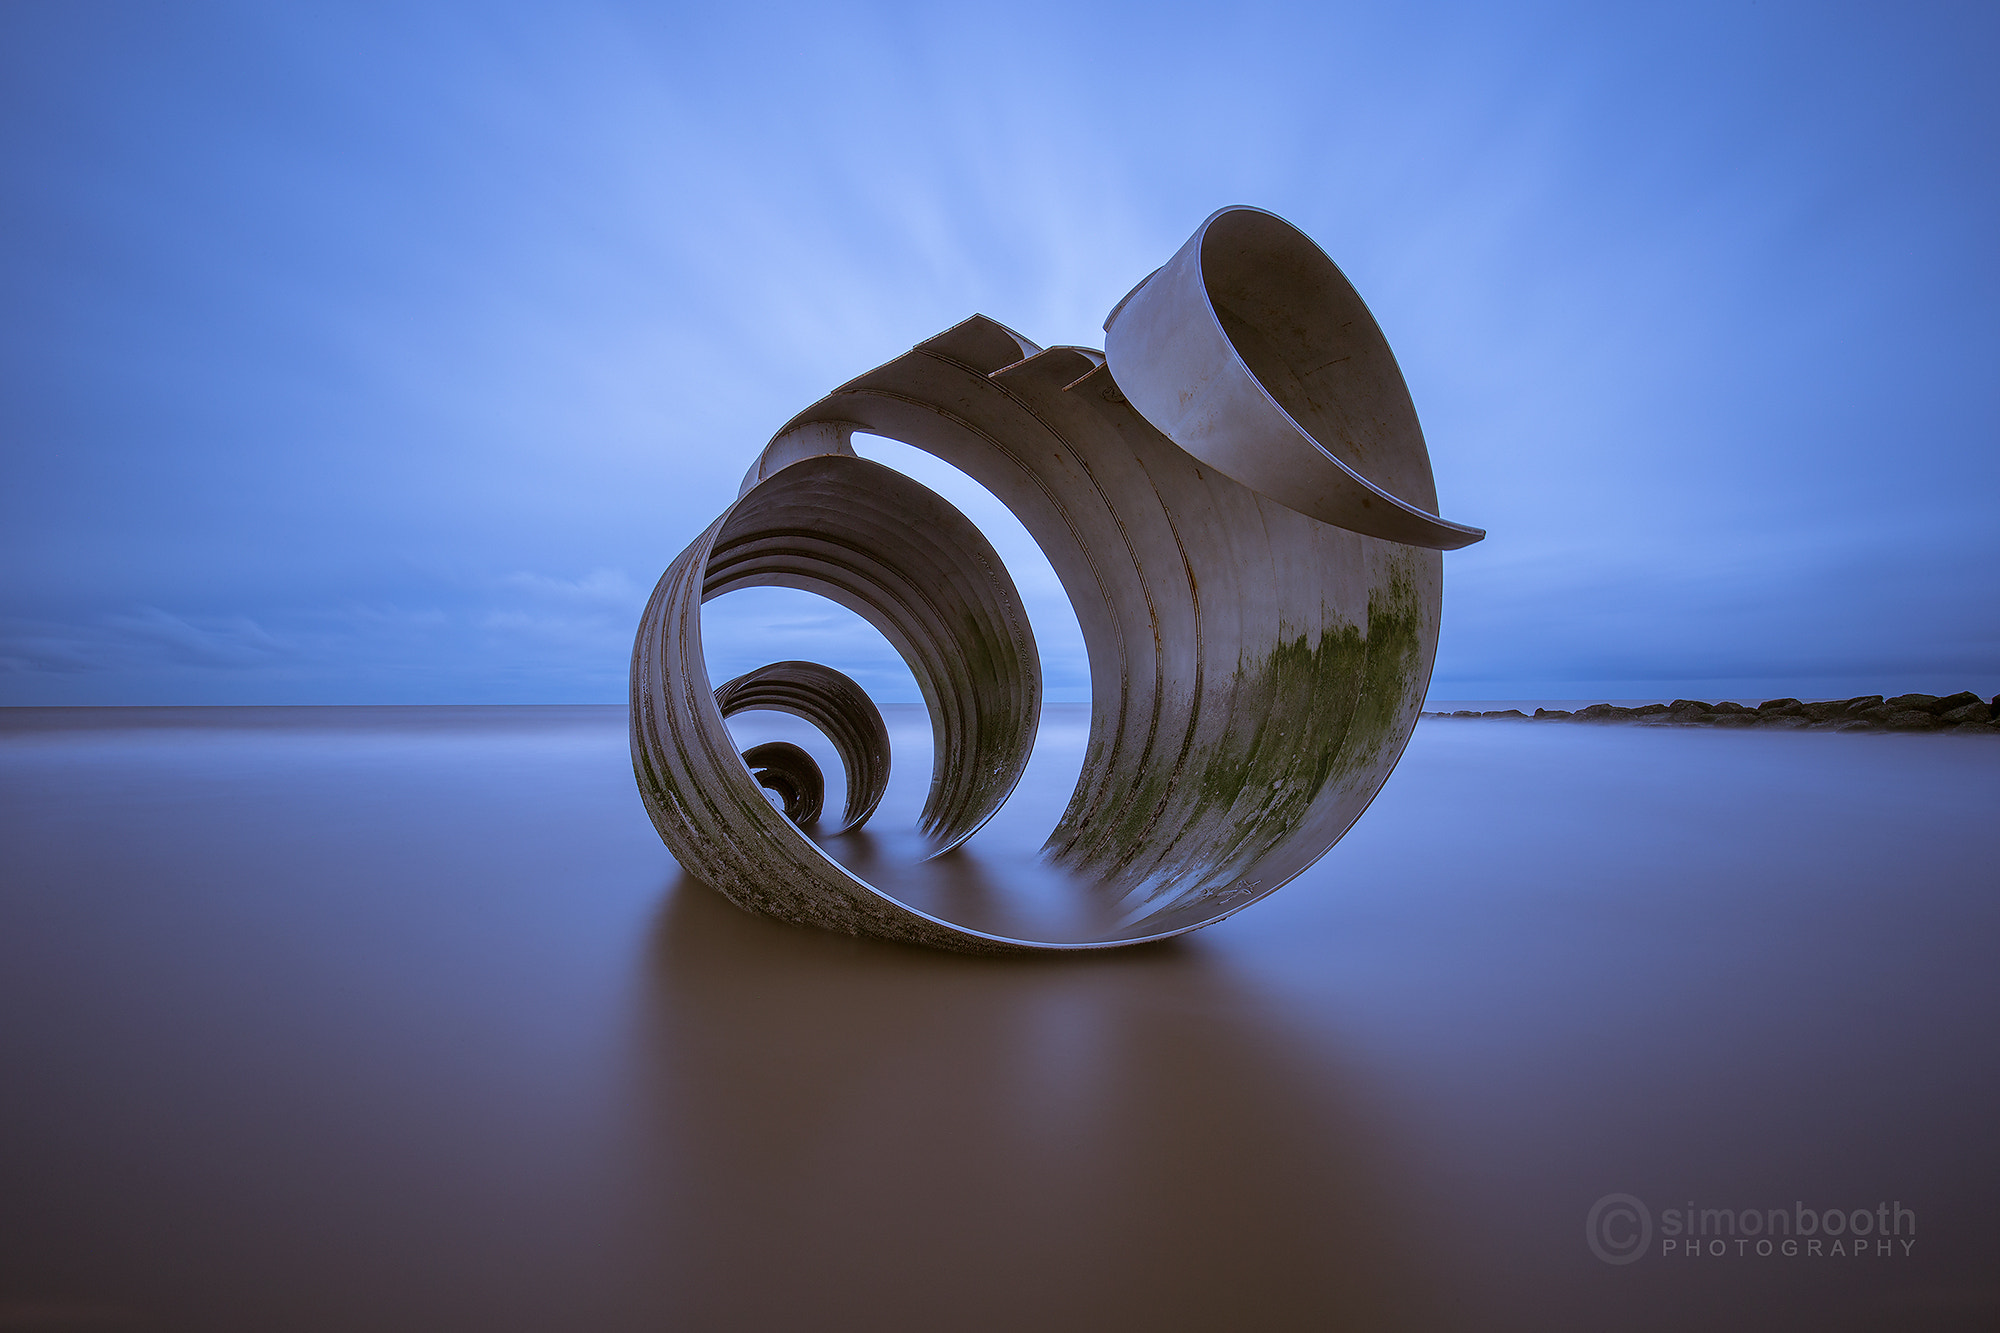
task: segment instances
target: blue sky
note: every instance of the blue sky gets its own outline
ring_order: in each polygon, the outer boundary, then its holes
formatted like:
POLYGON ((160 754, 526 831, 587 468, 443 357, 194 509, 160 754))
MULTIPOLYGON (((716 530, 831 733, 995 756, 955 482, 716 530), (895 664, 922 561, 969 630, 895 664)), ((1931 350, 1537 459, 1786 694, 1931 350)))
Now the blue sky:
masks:
MULTIPOLYGON (((2000 689, 2000 319, 2000 81, 1990 76, 2000 8, 1970 5, 774 6, 8 2, 0 12, 0 703, 579 702, 620 700, 632 626, 652 580, 723 506, 770 431, 830 387, 977 310, 1046 343, 1097 344, 1108 307, 1221 204, 1266 206, 1315 235, 1369 300, 1400 358, 1428 432, 1444 512, 1493 535, 1446 560, 1447 611, 1434 698, 1601 697, 2000 689)), ((845 665, 886 698, 914 697, 885 645, 842 613, 795 595, 740 594, 711 606, 718 670, 800 655, 845 665)), ((1003 540, 1036 616, 1053 698, 1086 698, 1081 649, 1052 580, 1003 540)))

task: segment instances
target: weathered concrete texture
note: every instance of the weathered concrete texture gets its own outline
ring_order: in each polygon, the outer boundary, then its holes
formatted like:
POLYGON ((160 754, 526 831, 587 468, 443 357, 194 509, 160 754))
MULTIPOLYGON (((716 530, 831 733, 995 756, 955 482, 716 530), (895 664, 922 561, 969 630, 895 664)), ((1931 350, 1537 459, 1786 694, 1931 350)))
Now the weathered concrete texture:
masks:
POLYGON ((1388 346, 1337 268, 1286 224, 1254 210, 1223 210, 1254 215, 1227 249, 1229 283, 1255 276, 1258 245, 1275 247, 1288 271, 1317 262, 1308 302, 1221 311, 1184 281, 1173 313, 1155 305, 1142 321, 1158 335, 1176 318, 1205 321, 1201 355, 1249 383, 1290 374, 1283 393, 1239 419, 1223 403, 1201 417, 1198 443, 1134 407, 1117 376, 1144 368, 1144 339, 1126 343, 1119 370, 1091 348, 1043 348, 978 315, 839 388, 782 427, 749 470, 737 503, 669 568, 644 616, 633 660, 633 750, 640 788, 661 835, 690 868, 740 905, 795 921, 967 950, 1103 947, 1165 937, 1218 920, 1287 882, 1325 853, 1373 799, 1406 745, 1428 683, 1439 631, 1442 547, 1478 539, 1479 530, 1440 522, 1421 430, 1388 346), (1076 609, 1090 658, 1092 727, 1081 778, 1045 852, 1103 896, 1117 926, 1088 941, 1005 940, 918 912, 857 879, 774 810, 731 748, 701 663, 698 603, 737 587, 773 582, 826 593, 872 619, 911 662, 932 712, 938 763, 922 824, 946 848, 971 835, 1014 786, 1031 746, 1039 685, 1032 639, 999 559, 959 513, 930 492, 853 455, 855 430, 906 442, 959 467, 1004 501, 1044 550, 1076 609), (1287 400, 1308 417, 1283 447, 1321 450, 1357 519, 1336 527, 1258 486, 1255 440, 1284 424, 1287 400), (1286 363, 1288 354, 1365 349, 1365 373, 1286 363), (1241 358, 1259 320, 1290 321, 1241 358), (1399 540, 1366 533, 1388 521, 1399 540))
MULTIPOLYGON (((1532 720, 1733 728, 1860 731, 1935 731, 1969 735, 2000 734, 2000 695, 1988 701, 1968 691, 1948 696, 1913 693, 1888 698, 1878 695, 1808 703, 1792 697, 1766 700, 1754 708, 1738 703, 1685 700, 1631 707, 1599 703, 1574 711, 1537 709, 1532 720)), ((1469 710, 1424 714, 1431 717, 1532 719, 1516 709, 1482 712, 1469 710)))

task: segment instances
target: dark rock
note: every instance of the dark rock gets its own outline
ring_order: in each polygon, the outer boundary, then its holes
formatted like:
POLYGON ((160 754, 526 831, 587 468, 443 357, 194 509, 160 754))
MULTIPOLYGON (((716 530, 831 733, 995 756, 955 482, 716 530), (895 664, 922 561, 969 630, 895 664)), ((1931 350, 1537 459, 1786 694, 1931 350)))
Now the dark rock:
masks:
POLYGON ((1942 725, 1939 719, 1927 711, 1915 708, 1907 709, 1892 709, 1887 717, 1882 719, 1882 725, 1890 729, 1915 731, 1935 729, 1942 725))
MULTIPOLYGON (((1621 722, 1676 726, 1699 725, 1733 728, 1752 726, 1778 730, 1945 730, 1975 734, 2000 734, 2000 696, 1991 704, 1968 692, 1943 697, 1914 693, 1888 699, 1876 694, 1852 699, 1805 702, 1789 697, 1766 700, 1755 709, 1728 700, 1710 704, 1698 700, 1676 699, 1671 705, 1655 703, 1630 708, 1606 703, 1591 704, 1576 710, 1536 708, 1532 720, 1552 721, 1621 722)), ((1480 711, 1465 709, 1423 714, 1427 717, 1530 719, 1519 709, 1480 711)))

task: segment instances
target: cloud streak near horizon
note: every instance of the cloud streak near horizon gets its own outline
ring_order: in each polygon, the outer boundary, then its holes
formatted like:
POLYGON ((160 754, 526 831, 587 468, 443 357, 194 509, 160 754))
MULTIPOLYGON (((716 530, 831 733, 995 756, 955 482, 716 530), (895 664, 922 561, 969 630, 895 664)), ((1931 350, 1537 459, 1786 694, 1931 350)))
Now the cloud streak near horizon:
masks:
MULTIPOLYGON (((2000 23, 1990 8, 1476 6, 1014 7, 1002 13, 910 5, 724 11, 640 5, 344 5, 16 3, 0 10, 0 468, 0 703, 616 702, 639 609, 659 570, 724 507, 767 436, 826 390, 978 310, 1044 343, 1100 344, 1104 312, 1219 205, 1263 205, 1317 237, 1366 296, 1401 360, 1430 440, 1444 512, 1493 534, 1447 559, 1445 631, 1433 695, 1458 699, 1999 688, 2000 324, 2000 93, 1982 66, 2000 23)), ((820 652, 892 701, 915 688, 880 636, 835 606, 743 594, 710 607, 715 671, 820 652)), ((1082 648, 1051 575, 1001 533, 1042 639, 1052 699, 1087 697, 1082 648)))

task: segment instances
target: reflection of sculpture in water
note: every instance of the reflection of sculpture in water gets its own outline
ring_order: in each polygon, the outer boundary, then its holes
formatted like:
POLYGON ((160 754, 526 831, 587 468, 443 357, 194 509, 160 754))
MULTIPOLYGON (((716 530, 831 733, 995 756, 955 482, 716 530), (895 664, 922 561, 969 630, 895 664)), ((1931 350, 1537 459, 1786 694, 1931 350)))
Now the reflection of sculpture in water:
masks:
MULTIPOLYGON (((1387 342, 1346 278, 1305 235, 1267 212, 1222 209, 1110 313, 1106 349, 1042 348, 978 315, 836 390, 782 427, 749 471, 738 498, 665 572, 641 621, 632 667, 632 748, 638 784, 657 829, 683 864, 741 906, 796 922, 974 952, 1101 947, 1162 938, 1219 920, 1290 880, 1326 852, 1367 806, 1403 751, 1428 684, 1438 634, 1442 551, 1484 535, 1440 518, 1426 449, 1413 405, 1387 342), (820 593, 867 617, 902 653, 924 694, 935 738, 931 786, 918 822, 933 851, 947 851, 974 834, 1006 801, 1029 761, 1040 708, 1039 658, 1017 592, 992 547, 961 513, 920 484, 853 453, 856 430, 904 441, 956 465, 1006 502, 1046 553, 1078 613, 1094 682, 1089 744, 1074 792, 1044 850, 1104 900, 1099 926, 1075 938, 1022 938, 920 910, 855 875, 802 831, 815 781, 787 754, 753 771, 740 756, 723 714, 757 705, 798 713, 826 731, 850 776, 888 772, 880 718, 845 676, 804 663, 778 663, 713 690, 702 659, 700 604, 737 588, 778 585, 820 593), (738 697, 769 674, 767 701, 753 706, 738 697)), ((872 807, 862 787, 842 827, 858 827, 872 807)))
POLYGON ((639 1003, 638 1156, 621 1158, 642 1224, 616 1265, 666 1326, 716 1330, 801 1328, 1159 1330, 1437 1327, 1422 1256, 1430 1241, 1388 1138, 1337 1063, 1200 946, 1171 943, 1109 957, 999 966, 778 927, 732 910, 685 876, 664 902, 639 1003))

